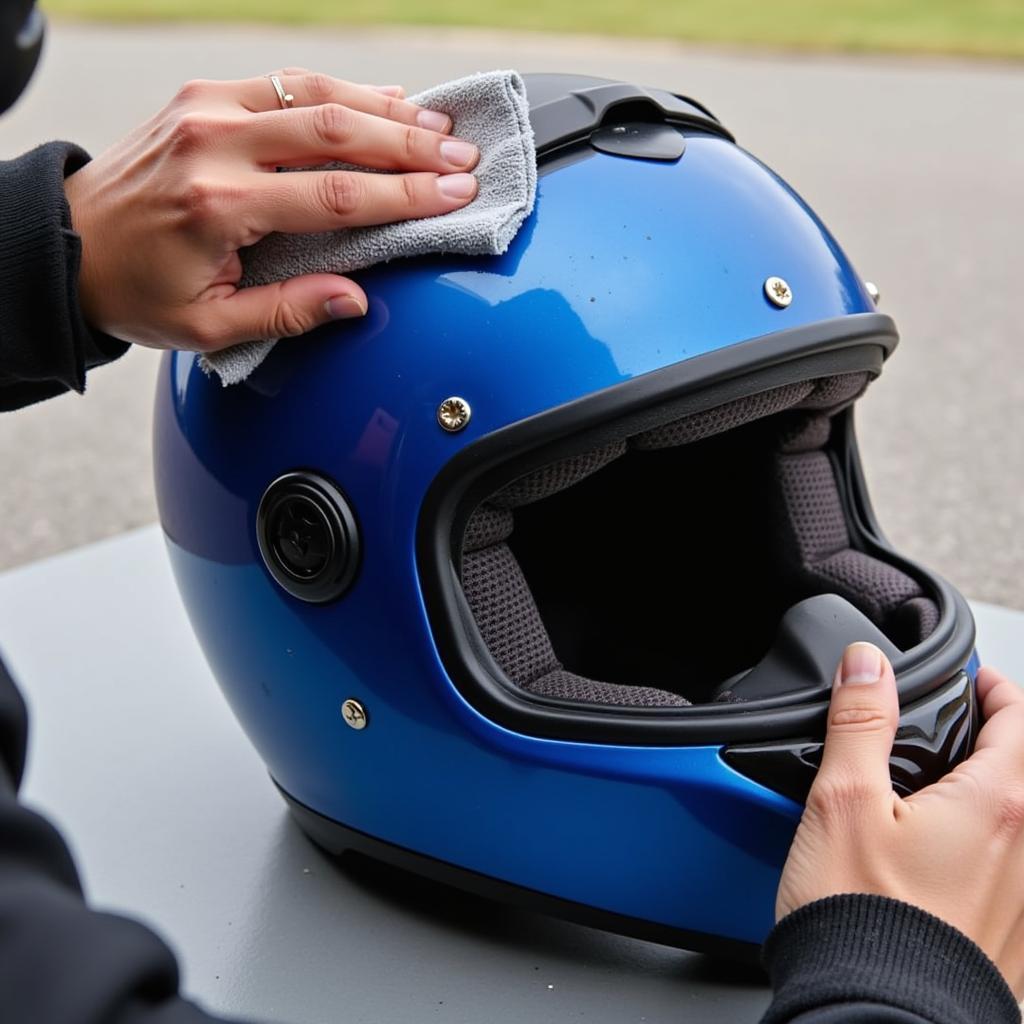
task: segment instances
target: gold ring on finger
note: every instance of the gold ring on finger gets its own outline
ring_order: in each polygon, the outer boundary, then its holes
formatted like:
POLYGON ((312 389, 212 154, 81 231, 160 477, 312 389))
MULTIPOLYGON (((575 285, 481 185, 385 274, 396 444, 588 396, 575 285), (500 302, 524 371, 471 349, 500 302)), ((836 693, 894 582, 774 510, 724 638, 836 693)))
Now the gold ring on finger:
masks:
POLYGON ((293 107, 294 103, 294 96, 286 91, 279 76, 272 74, 268 77, 274 89, 281 109, 287 109, 293 107))

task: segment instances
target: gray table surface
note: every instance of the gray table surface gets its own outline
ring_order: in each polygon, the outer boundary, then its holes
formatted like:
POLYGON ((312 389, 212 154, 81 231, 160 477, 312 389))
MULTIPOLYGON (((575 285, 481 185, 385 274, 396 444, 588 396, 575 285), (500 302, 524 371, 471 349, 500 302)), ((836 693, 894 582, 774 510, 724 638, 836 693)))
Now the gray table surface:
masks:
MULTIPOLYGON (((226 708, 193 637, 166 564, 160 532, 151 527, 0 575, 0 616, 3 649, 27 696, 33 721, 26 799, 53 818, 69 839, 94 905, 140 917, 167 938, 183 962, 185 991, 215 1012, 281 1022, 497 1022, 754 1022, 768 998, 758 979, 699 957, 498 906, 367 862, 338 866, 313 847, 290 821, 260 762, 226 708)), ((981 650, 985 658, 1024 679, 1023 614, 976 604, 981 650)))

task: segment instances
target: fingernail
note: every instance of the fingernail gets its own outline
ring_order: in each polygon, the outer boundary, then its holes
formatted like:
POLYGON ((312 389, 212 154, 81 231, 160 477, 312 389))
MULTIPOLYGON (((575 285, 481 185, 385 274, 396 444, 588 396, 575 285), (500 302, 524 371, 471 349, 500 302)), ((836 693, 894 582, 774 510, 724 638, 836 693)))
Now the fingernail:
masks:
POLYGON ((382 94, 393 96, 400 96, 403 92, 403 87, 399 85, 375 85, 370 87, 382 94))
POLYGON ((440 112, 429 110, 421 110, 417 115, 417 123, 420 127, 437 132, 445 133, 449 131, 452 125, 451 120, 449 116, 440 112))
POLYGON ((477 181, 474 175, 466 173, 449 174, 437 177, 437 186, 442 195, 448 198, 457 199, 469 198, 474 195, 477 189, 477 181))
POLYGON ((368 308, 358 299, 351 295, 343 295, 328 300, 325 304, 325 308, 329 316, 333 319, 339 319, 359 317, 366 314, 368 308))
POLYGON ((840 685, 862 685, 879 681, 882 673, 882 655, 879 649, 870 643, 858 642, 847 647, 843 655, 840 668, 840 685))
POLYGON ((478 153, 476 146, 465 142, 449 140, 441 143, 440 148, 441 157, 454 166, 466 167, 476 160, 478 153))

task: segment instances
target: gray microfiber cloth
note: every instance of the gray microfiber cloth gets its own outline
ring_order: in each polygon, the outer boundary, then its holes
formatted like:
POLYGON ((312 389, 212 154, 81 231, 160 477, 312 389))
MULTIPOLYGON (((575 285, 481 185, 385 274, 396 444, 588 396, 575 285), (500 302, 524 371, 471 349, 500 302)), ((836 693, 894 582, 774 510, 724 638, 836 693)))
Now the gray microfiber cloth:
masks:
MULTIPOLYGON (((375 226, 304 235, 272 234, 242 253, 243 268, 242 287, 266 284, 304 274, 326 272, 344 274, 400 257, 439 253, 498 255, 505 251, 533 207, 537 180, 535 149, 524 82, 516 71, 484 72, 439 85, 410 98, 418 105, 448 114, 453 120, 452 134, 477 145, 481 155, 475 173, 479 182, 478 196, 468 206, 440 216, 375 226)), ((265 358, 275 341, 250 341, 203 357, 201 363, 207 372, 216 372, 225 386, 244 380, 265 358)))

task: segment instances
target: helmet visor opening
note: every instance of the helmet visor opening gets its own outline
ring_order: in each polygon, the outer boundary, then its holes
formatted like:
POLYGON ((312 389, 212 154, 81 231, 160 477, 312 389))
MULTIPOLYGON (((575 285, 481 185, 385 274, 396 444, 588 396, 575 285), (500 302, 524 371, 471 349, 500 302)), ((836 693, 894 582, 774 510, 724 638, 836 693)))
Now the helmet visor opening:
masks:
POLYGON ((744 678, 772 649, 788 611, 804 599, 832 593, 850 604, 901 651, 915 646, 933 631, 940 617, 936 603, 905 570, 857 548, 831 455, 832 421, 866 389, 869 373, 840 374, 771 388, 541 466, 492 493, 469 517, 462 540, 461 583, 468 606, 489 654, 514 686, 538 697, 618 707, 673 707, 744 700, 744 678))

